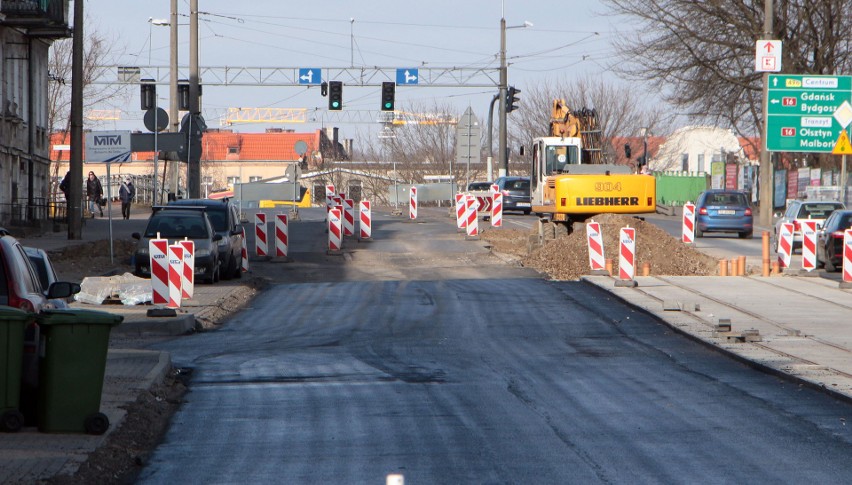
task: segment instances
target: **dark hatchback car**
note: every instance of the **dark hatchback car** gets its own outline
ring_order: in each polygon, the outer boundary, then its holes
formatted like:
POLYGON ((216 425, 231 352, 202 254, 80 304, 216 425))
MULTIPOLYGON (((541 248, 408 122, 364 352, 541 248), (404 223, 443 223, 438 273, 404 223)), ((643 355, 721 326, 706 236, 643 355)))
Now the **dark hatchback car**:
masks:
POLYGON ((503 210, 521 211, 525 214, 529 214, 531 210, 530 179, 526 177, 499 177, 495 182, 503 196, 503 210))
POLYGON ((132 237, 139 241, 134 255, 135 275, 145 277, 150 277, 150 263, 149 240, 159 238, 168 239, 170 244, 187 239, 191 240, 195 243, 194 266, 194 277, 208 283, 216 283, 219 279, 221 267, 219 261, 218 246, 221 236, 215 232, 204 211, 162 207, 155 207, 143 234, 133 233, 132 237))
POLYGON ((168 207, 173 207, 190 210, 204 210, 214 229, 221 238, 218 242, 218 250, 220 261, 222 279, 238 278, 242 277, 241 265, 243 238, 243 227, 240 223, 239 214, 234 204, 226 200, 198 199, 180 199, 169 203, 168 207))
POLYGON ((716 232, 729 233, 737 233, 740 238, 750 239, 753 235, 753 214, 748 195, 744 192, 725 190, 709 190, 700 194, 695 205, 695 237, 703 237, 704 233, 716 232))
POLYGON ((845 230, 852 228, 852 210, 835 210, 825 221, 822 227, 817 234, 817 248, 816 255, 818 262, 824 264, 825 270, 829 272, 841 270, 844 245, 844 234, 845 230))

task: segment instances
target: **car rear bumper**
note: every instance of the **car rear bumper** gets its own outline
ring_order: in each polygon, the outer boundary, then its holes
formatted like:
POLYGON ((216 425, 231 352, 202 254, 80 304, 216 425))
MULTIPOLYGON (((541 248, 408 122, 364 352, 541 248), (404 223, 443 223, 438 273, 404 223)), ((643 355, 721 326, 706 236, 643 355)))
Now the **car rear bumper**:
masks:
POLYGON ((698 216, 696 219, 696 227, 703 232, 753 232, 753 217, 712 218, 698 216))

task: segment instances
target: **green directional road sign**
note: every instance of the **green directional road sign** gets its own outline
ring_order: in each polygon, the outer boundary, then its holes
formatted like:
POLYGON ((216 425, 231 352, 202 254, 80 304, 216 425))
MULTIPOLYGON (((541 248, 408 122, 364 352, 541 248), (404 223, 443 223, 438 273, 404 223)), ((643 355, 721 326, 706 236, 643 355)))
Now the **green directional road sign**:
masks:
POLYGON ((802 75, 769 75, 766 148, 770 151, 801 152, 831 152, 839 137, 842 129, 839 122, 832 117, 834 113, 844 101, 852 101, 852 76, 802 75))

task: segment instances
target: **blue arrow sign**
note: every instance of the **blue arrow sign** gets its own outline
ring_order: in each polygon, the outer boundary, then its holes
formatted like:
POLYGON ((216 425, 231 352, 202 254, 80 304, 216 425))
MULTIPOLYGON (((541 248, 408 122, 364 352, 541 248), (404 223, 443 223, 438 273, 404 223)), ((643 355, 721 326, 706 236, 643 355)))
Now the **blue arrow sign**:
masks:
POLYGON ((419 76, 417 68, 403 68, 401 69, 397 69, 396 84, 399 85, 415 85, 419 83, 419 76))
POLYGON ((321 84, 322 80, 321 75, 321 68, 299 68, 299 84, 307 84, 311 85, 316 84, 321 84))

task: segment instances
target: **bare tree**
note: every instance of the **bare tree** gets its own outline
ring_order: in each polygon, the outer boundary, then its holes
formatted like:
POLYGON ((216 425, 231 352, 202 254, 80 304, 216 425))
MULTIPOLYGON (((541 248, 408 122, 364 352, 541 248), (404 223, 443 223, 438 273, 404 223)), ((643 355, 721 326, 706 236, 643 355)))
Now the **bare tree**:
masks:
MULTIPOLYGON (((755 42, 763 37, 764 1, 724 0, 705 1, 683 0, 606 0, 613 13, 633 18, 636 26, 633 34, 626 34, 615 43, 623 58, 612 67, 629 78, 644 81, 648 89, 658 92, 670 103, 695 120, 730 125, 740 136, 754 135, 762 125, 761 75, 754 70, 755 42)), ((846 0, 775 0, 774 29, 771 38, 783 40, 782 66, 784 72, 804 74, 834 74, 848 71, 852 65, 852 54, 848 32, 852 29, 852 4, 846 0)))
MULTIPOLYGON (((117 107, 126 104, 128 91, 125 86, 115 84, 105 85, 96 85, 91 82, 103 74, 98 67, 106 64, 116 54, 113 50, 115 44, 104 37, 97 31, 92 31, 85 40, 83 76, 84 90, 84 107, 88 108, 97 105, 101 105, 117 107)), ((52 132, 67 132, 70 122, 71 91, 70 87, 71 75, 72 39, 62 39, 52 44, 49 61, 49 70, 54 81, 49 85, 48 100, 48 122, 52 132)), ((92 120, 96 125, 98 120, 92 120)))
POLYGON ((446 175, 451 173, 451 169, 457 180, 465 180, 466 167, 457 167, 455 163, 455 123, 448 121, 458 117, 450 105, 436 104, 430 106, 420 105, 407 107, 405 121, 387 125, 377 139, 376 129, 359 134, 357 146, 364 147, 354 158, 363 160, 370 163, 364 165, 364 169, 373 180, 363 186, 365 194, 374 189, 376 201, 393 203, 393 200, 387 201, 387 185, 392 184, 394 180, 403 183, 423 183, 425 175, 446 175))
MULTIPOLYGON (((556 81, 545 81, 539 84, 527 86, 523 93, 520 109, 510 114, 510 146, 525 145, 529 146, 533 138, 548 135, 553 99, 564 99, 572 111, 584 108, 595 109, 602 134, 603 160, 612 163, 617 159, 613 146, 612 139, 622 137, 641 136, 644 128, 654 132, 663 132, 669 128, 662 111, 659 107, 649 108, 636 101, 641 98, 630 88, 618 85, 599 77, 587 76, 576 79, 556 81)), ((515 166, 519 170, 528 170, 524 162, 522 167, 515 166)))

